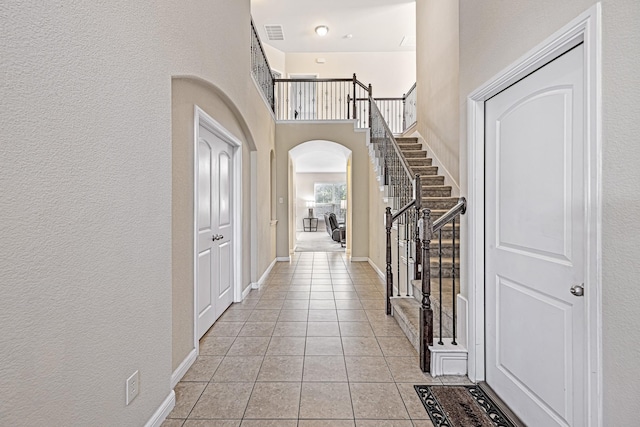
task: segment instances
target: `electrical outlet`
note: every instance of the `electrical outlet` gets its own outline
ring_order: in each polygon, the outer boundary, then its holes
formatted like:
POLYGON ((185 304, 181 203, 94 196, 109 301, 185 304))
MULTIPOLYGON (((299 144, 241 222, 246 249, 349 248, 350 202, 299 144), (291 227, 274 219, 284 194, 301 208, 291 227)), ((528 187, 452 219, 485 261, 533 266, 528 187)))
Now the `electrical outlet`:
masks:
POLYGON ((139 373, 137 369, 126 381, 126 405, 129 405, 132 400, 138 395, 139 391, 139 373))

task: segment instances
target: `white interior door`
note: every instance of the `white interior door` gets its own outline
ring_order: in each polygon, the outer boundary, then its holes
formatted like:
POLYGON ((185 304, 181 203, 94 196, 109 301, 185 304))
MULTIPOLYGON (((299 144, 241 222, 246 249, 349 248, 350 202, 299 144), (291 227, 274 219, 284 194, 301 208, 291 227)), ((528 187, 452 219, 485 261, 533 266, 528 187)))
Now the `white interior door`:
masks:
POLYGON ((197 151, 197 199, 197 249, 197 290, 196 301, 198 317, 197 322, 198 338, 202 337, 215 321, 231 303, 233 296, 232 263, 233 259, 232 242, 233 227, 232 202, 233 193, 232 170, 233 148, 200 124, 197 151))
MULTIPOLYGON (((584 71, 583 46, 579 45, 490 99, 485 103, 486 149, 486 226, 485 230, 486 288, 486 381, 522 420, 529 426, 585 426, 586 372, 586 338, 584 298, 572 294, 571 287, 585 283, 586 208, 585 197, 587 180, 586 143, 584 135, 584 71)), ((580 294, 580 288, 574 288, 575 293, 580 294)))

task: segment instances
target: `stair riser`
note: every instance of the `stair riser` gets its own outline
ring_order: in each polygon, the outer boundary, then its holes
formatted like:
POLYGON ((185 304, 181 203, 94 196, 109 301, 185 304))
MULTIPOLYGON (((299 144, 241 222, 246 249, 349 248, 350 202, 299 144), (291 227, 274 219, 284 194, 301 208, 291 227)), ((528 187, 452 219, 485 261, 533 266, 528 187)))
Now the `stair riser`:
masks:
MULTIPOLYGON (((454 252, 453 247, 449 246, 442 247, 442 258, 451 258, 454 252)), ((431 244, 430 249, 431 259, 437 259, 438 255, 437 250, 438 252, 437 238, 434 243, 431 244)), ((455 250, 456 258, 459 258, 460 252, 458 243, 456 245, 455 250)))
MULTIPOLYGON (((453 230, 450 228, 443 228, 442 231, 442 238, 445 239, 452 239, 453 235, 453 230)), ((460 243, 459 242, 460 236, 460 231, 458 227, 456 227, 456 244, 460 243)), ((438 233, 436 232, 434 237, 434 241, 437 241, 438 237, 438 233)))
MULTIPOLYGON (((452 274, 451 267, 450 265, 445 265, 442 271, 442 277, 445 278, 450 278, 454 277, 452 274)), ((438 265, 432 262, 431 269, 431 277, 434 278, 438 278, 440 269, 436 266, 438 265)), ((457 278, 458 278, 460 274, 459 269, 459 265, 456 265, 456 273, 455 277, 457 278)))
POLYGON ((451 189, 431 189, 427 190, 423 189, 422 192, 422 197, 451 197, 451 189))
POLYGON ((432 176, 428 175, 424 175, 424 177, 421 173, 421 183, 425 185, 444 185, 444 178, 443 176, 433 175, 432 176))
POLYGON ((448 210, 454 207, 457 203, 457 199, 453 200, 444 198, 440 200, 435 199, 425 200, 422 201, 422 207, 432 209, 441 209, 448 210))
POLYGON ((398 137, 396 138, 395 138, 397 143, 399 144, 403 144, 418 143, 418 142, 417 138, 409 137, 398 137))
POLYGON ((434 159, 426 157, 428 158, 406 158, 408 164, 413 168, 419 168, 423 167, 432 166, 432 162, 433 160, 434 159))
POLYGON ((405 151, 420 151, 422 150, 422 146, 419 144, 399 144, 399 148, 404 152, 405 151))
POLYGON ((430 165, 422 166, 414 166, 410 165, 410 168, 413 176, 417 175, 418 173, 421 177, 428 176, 438 176, 438 168, 434 166, 428 166, 430 165))
POLYGON ((406 159, 412 158, 410 159, 419 158, 425 158, 428 156, 427 155, 426 151, 407 151, 403 153, 406 159))

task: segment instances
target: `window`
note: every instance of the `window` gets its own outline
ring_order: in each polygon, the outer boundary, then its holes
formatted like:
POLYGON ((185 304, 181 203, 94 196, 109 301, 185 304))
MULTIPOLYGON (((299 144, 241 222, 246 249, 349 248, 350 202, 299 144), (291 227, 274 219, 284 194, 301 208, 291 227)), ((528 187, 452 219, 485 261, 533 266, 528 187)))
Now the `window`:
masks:
POLYGON ((345 181, 340 183, 314 183, 314 189, 316 208, 316 215, 319 217, 325 213, 329 213, 333 212, 338 217, 343 217, 342 213, 340 209, 340 204, 341 200, 345 200, 347 196, 347 190, 345 181))

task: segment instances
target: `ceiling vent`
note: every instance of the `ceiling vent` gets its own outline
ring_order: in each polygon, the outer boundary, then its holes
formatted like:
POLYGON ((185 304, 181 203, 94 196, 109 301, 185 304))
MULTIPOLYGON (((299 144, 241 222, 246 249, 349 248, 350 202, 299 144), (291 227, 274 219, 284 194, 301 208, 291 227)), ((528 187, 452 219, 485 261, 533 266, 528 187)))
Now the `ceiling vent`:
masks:
POLYGON ((283 29, 282 25, 278 24, 265 24, 264 27, 267 35, 267 39, 270 41, 280 41, 284 40, 284 36, 283 29))

